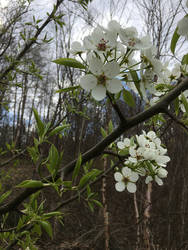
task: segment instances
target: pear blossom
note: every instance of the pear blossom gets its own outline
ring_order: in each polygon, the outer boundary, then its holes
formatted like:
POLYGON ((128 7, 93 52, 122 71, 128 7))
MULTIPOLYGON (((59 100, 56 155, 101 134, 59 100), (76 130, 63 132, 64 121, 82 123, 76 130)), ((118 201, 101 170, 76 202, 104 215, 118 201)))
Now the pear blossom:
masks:
POLYGON ((153 180, 159 185, 163 185, 163 181, 162 179, 167 177, 168 172, 165 168, 170 159, 166 154, 167 153, 167 149, 161 146, 161 140, 154 131, 147 132, 143 131, 142 134, 134 136, 130 139, 126 137, 123 141, 119 141, 117 144, 119 150, 127 149, 129 156, 124 162, 125 167, 122 169, 121 173, 119 172, 115 173, 114 177, 117 182, 115 186, 116 190, 122 192, 126 187, 130 193, 129 189, 135 192, 136 190, 136 186, 134 182, 138 181, 139 176, 146 176, 145 183, 147 184, 153 180), (135 180, 131 179, 132 174, 135 178, 135 180), (130 187, 128 182, 132 182, 130 187))
POLYGON ((152 46, 149 36, 142 37, 141 39, 139 38, 138 37, 138 33, 135 27, 129 27, 124 29, 122 28, 120 29, 119 34, 120 39, 124 45, 125 44, 128 47, 137 50, 147 48, 152 46))
POLYGON ((108 24, 108 29, 110 32, 114 32, 118 34, 120 32, 121 26, 116 20, 111 20, 108 24))
POLYGON ((120 70, 120 68, 117 62, 111 62, 104 64, 102 62, 99 58, 93 57, 89 62, 89 69, 91 73, 84 76, 80 78, 80 84, 82 88, 88 91, 91 90, 91 94, 93 98, 99 101, 105 98, 106 96, 106 91, 108 91, 111 93, 117 93, 122 90, 122 85, 120 80, 116 78, 115 77, 119 74, 120 70))
POLYGON ((150 67, 157 76, 158 77, 163 77, 164 66, 161 62, 160 60, 156 59, 157 50, 155 46, 150 46, 152 47, 146 48, 141 50, 141 54, 140 56, 143 61, 142 66, 143 69, 148 68, 149 65, 150 67))
POLYGON ((119 192, 121 192, 125 190, 125 187, 131 193, 135 193, 137 188, 135 182, 138 180, 139 176, 136 172, 132 171, 131 169, 127 167, 123 167, 121 172, 123 173, 117 172, 114 174, 114 178, 117 183, 115 185, 116 190, 119 192))
POLYGON ((118 148, 120 149, 124 149, 125 147, 129 147, 130 145, 130 139, 126 138, 122 141, 119 141, 117 144, 118 148))
POLYGON ((161 167, 159 168, 158 169, 153 166, 153 169, 155 173, 154 177, 153 177, 150 175, 146 177, 145 182, 147 184, 152 181, 155 180, 156 183, 161 186, 162 184, 163 186, 163 182, 162 178, 166 178, 168 173, 169 172, 165 169, 161 167))
POLYGON ((149 91, 150 94, 155 94, 156 91, 154 83, 155 79, 155 75, 154 71, 151 68, 144 70, 144 73, 142 69, 141 71, 141 75, 140 90, 142 92, 143 98, 146 102, 148 100, 147 96, 147 92, 145 91, 149 91))
POLYGON ((94 51, 98 53, 103 53, 108 51, 116 47, 117 41, 117 36, 116 32, 110 32, 106 31, 106 32, 100 27, 98 25, 98 27, 94 29, 91 35, 85 37, 83 41, 84 48, 89 51, 94 51))

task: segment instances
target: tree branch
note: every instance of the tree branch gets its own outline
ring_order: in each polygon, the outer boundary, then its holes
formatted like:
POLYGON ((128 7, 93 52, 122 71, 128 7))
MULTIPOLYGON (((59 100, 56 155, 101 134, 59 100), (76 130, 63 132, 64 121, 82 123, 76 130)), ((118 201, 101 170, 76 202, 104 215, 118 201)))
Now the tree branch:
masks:
MULTIPOLYGON (((146 110, 130 118, 124 123, 120 123, 120 125, 109 135, 100 142, 93 147, 82 155, 82 164, 84 164, 88 161, 100 155, 104 150, 108 146, 127 130, 145 121, 155 115, 159 113, 165 113, 166 108, 169 104, 171 102, 184 91, 188 88, 188 77, 179 79, 177 86, 172 90, 165 96, 161 98, 159 102, 146 110)), ((14 209, 28 197, 42 188, 28 188, 7 204, 0 207, 0 214, 4 214, 14 209)), ((73 171, 76 163, 78 159, 75 159, 64 167, 58 171, 58 178, 63 171, 63 175, 66 176, 73 171)), ((47 181, 52 181, 51 175, 46 178, 47 181)))

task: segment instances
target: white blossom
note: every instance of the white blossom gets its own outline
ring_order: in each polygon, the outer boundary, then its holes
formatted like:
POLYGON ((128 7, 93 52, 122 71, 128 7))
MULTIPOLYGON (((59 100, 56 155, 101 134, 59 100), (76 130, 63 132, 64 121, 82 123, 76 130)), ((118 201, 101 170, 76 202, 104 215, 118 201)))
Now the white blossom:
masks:
POLYGON ((131 183, 131 185, 135 187, 132 183, 136 182, 139 176, 146 176, 145 182, 146 184, 154 180, 158 185, 163 185, 163 181, 162 179, 167 177, 168 172, 165 168, 170 159, 166 154, 168 150, 162 146, 160 139, 154 131, 147 132, 143 131, 142 134, 134 136, 135 140, 127 138, 117 143, 118 148, 121 150, 125 148, 128 149, 129 156, 124 162, 125 166, 120 174, 119 171, 116 177, 115 175, 115 180, 117 181, 116 186, 116 190, 120 191, 124 191, 126 187, 128 188, 129 184, 125 181, 129 180, 131 183), (136 179, 135 180, 131 177, 129 177, 133 175, 136 179), (133 167, 134 171, 131 170, 133 167))
POLYGON ((94 29, 91 35, 85 37, 83 41, 84 48, 89 51, 94 51, 98 53, 103 53, 108 51, 116 47, 117 43, 117 36, 116 32, 106 32, 100 27, 98 27, 94 29))
POLYGON ((145 182, 147 184, 152 181, 154 180, 157 184, 161 186, 162 184, 163 186, 163 182, 162 178, 166 178, 168 173, 169 172, 165 169, 161 167, 159 168, 155 168, 153 165, 153 169, 155 173, 154 177, 153 177, 150 175, 146 177, 145 182))
POLYGON ((117 145, 119 149, 123 149, 130 146, 130 139, 126 138, 122 141, 119 141, 117 144, 117 145))
POLYGON ((115 185, 116 190, 119 192, 121 192, 125 190, 125 187, 131 193, 137 192, 136 191, 137 188, 135 182, 137 181, 139 177, 137 173, 133 171, 129 168, 127 167, 123 167, 122 169, 122 173, 118 172, 117 171, 114 175, 114 178, 117 183, 115 185))
POLYGON ((151 43, 149 36, 145 36, 141 38, 138 38, 138 33, 135 27, 130 27, 123 29, 121 28, 119 32, 119 36, 123 44, 124 44, 128 47, 137 50, 151 47, 152 44, 151 43))
POLYGON ((120 70, 120 68, 117 62, 111 62, 104 64, 103 64, 101 60, 95 57, 96 58, 93 57, 89 62, 89 69, 92 74, 88 74, 80 78, 80 84, 82 88, 88 91, 91 90, 91 94, 93 98, 99 101, 105 98, 106 96, 106 90, 110 92, 111 93, 117 93, 122 90, 122 85, 120 80, 116 78, 115 77, 119 74, 120 70))

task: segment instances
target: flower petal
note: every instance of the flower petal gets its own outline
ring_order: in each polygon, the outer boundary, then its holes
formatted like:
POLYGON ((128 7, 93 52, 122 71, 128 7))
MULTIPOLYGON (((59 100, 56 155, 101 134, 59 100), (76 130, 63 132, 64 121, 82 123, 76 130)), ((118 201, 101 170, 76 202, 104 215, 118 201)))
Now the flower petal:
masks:
POLYGON ((119 149, 124 149, 125 145, 124 142, 120 141, 116 143, 118 144, 117 145, 119 149))
POLYGON ((108 28, 110 31, 119 33, 119 31, 121 27, 121 26, 117 21, 113 20, 111 20, 108 24, 108 28))
POLYGON ((101 60, 98 58, 94 57, 90 59, 89 62, 89 70, 95 75, 101 75, 103 71, 102 70, 103 64, 101 60))
POLYGON ((157 155, 156 161, 159 165, 164 164, 165 164, 170 161, 170 158, 167 156, 163 155, 159 155, 158 157, 157 155))
POLYGON ((126 164, 133 163, 137 163, 138 162, 137 159, 138 158, 130 157, 129 157, 127 162, 126 160, 126 164))
POLYGON ((155 180, 156 182, 159 186, 163 185, 163 181, 157 176, 155 176, 155 180))
POLYGON ((138 180, 139 176, 136 172, 132 171, 132 172, 129 178, 130 181, 135 182, 138 180))
POLYGON ((94 99, 98 101, 100 101, 106 97, 106 89, 103 85, 99 84, 98 84, 94 89, 93 88, 91 93, 94 99))
POLYGON ((152 140, 157 137, 155 132, 154 131, 150 131, 147 133, 147 137, 148 137, 152 140))
POLYGON ((71 51, 70 49, 71 53, 75 54, 78 53, 79 53, 84 51, 83 47, 80 42, 76 41, 74 42, 73 42, 71 46, 71 51))
POLYGON ((117 93, 122 90, 122 84, 120 80, 118 79, 114 79, 110 80, 107 80, 106 85, 107 90, 111 93, 117 93))
POLYGON ((119 172, 115 172, 117 173, 114 173, 114 179, 118 182, 122 181, 124 179, 123 175, 119 172))
POLYGON ((131 193, 135 193, 137 189, 136 184, 134 183, 128 182, 127 185, 127 190, 131 193))
POLYGON ((130 139, 126 138, 125 138, 123 142, 126 147, 129 147, 130 145, 130 139))
POLYGON ((103 66, 103 71, 106 77, 107 76, 109 78, 113 78, 119 74, 120 70, 120 68, 117 62, 110 62, 106 64, 103 66))
POLYGON ((130 176, 132 171, 131 170, 131 169, 127 167, 123 167, 122 169, 122 173, 125 177, 129 177, 130 176))
POLYGON ((96 84, 97 86, 97 81, 96 77, 92 76, 94 75, 88 74, 80 78, 80 86, 84 89, 88 91, 94 88, 95 88, 96 84))
POLYGON ((157 174, 159 178, 163 178, 167 177, 168 171, 165 169, 161 167, 161 168, 158 169, 157 174))
POLYGON ((132 147, 129 148, 129 153, 132 157, 136 157, 136 150, 132 147))
POLYGON ((115 185, 115 187, 116 191, 121 192, 125 190, 125 183, 121 181, 122 182, 117 182, 115 185))
POLYGON ((145 180, 146 185, 147 184, 150 183, 153 179, 151 176, 147 176, 145 180))

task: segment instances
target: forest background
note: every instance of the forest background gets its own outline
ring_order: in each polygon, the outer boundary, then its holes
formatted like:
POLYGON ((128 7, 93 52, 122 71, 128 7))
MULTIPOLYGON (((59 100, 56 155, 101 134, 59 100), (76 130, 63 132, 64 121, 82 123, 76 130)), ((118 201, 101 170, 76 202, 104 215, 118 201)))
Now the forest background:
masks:
MULTIPOLYGON (((122 138, 131 136, 152 128, 160 137, 166 146, 171 160, 167 167, 169 174, 160 188, 156 183, 146 185, 143 181, 138 183, 137 191, 134 195, 127 192, 118 193, 114 187, 115 183, 112 171, 98 179, 93 179, 92 188, 96 198, 92 203, 84 193, 75 193, 73 188, 60 198, 57 191, 50 187, 38 193, 38 197, 32 199, 42 204, 42 208, 46 213, 56 210, 59 205, 62 213, 61 222, 56 218, 50 218, 50 224, 43 225, 32 234, 21 234, 17 226, 22 212, 28 208, 17 200, 22 191, 17 185, 27 179, 41 180, 50 172, 31 158, 31 149, 35 143, 34 139, 37 135, 36 125, 39 126, 40 121, 44 124, 50 123, 51 131, 59 126, 65 126, 63 132, 59 134, 54 134, 49 138, 50 144, 45 141, 38 148, 43 161, 47 158, 53 143, 59 152, 63 152, 61 166, 65 166, 94 146, 118 126, 118 117, 115 111, 109 103, 99 102, 87 97, 82 89, 77 90, 61 91, 63 89, 77 85, 81 74, 80 70, 56 64, 51 61, 60 58, 71 58, 70 50, 72 42, 80 39, 89 33, 91 29, 99 24, 106 24, 111 20, 116 20, 126 27, 136 26, 140 33, 150 35, 153 43, 157 48, 157 58, 164 62, 169 62, 169 67, 180 61, 188 48, 185 39, 181 37, 181 43, 177 44, 176 53, 172 54, 170 50, 170 42, 178 21, 186 14, 184 1, 147 0, 133 1, 116 0, 96 1, 45 1, 25 1, 13 0, 6 6, 1 6, 0 13, 1 22, 0 31, 0 145, 0 186, 1 198, 6 191, 7 196, 1 213, 7 204, 12 204, 18 202, 18 206, 2 216, 0 230, 1 249, 58 249, 112 249, 116 250, 125 249, 188 249, 188 219, 187 215, 188 203, 188 157, 187 153, 188 145, 187 126, 181 122, 182 112, 176 110, 176 115, 160 115, 161 124, 155 124, 154 118, 138 124, 122 134, 122 138), (35 114, 33 108, 38 112, 35 114), (13 192, 9 195, 11 188, 13 192)), ((144 110, 146 103, 133 92, 135 106, 120 98, 117 103, 122 113, 129 117, 135 115, 144 110)), ((95 158, 93 162, 88 162, 93 168, 106 172, 114 159, 112 154, 110 157, 95 158)), ((171 104, 170 111, 174 112, 175 103, 171 104)), ((81 170, 77 177, 80 179, 84 170, 81 170)), ((31 204, 28 197, 24 202, 31 204)), ((66 180, 72 179, 70 173, 66 180)), ((33 230, 26 227, 25 231, 33 230)), ((59 213, 53 215, 61 217, 59 213)))

